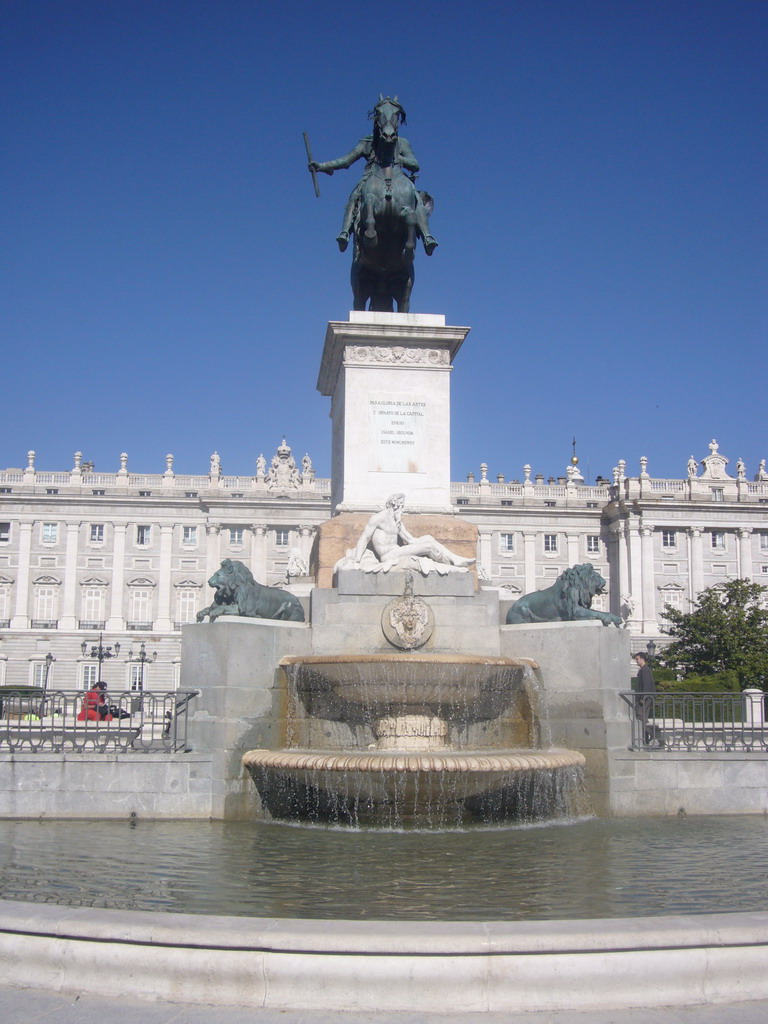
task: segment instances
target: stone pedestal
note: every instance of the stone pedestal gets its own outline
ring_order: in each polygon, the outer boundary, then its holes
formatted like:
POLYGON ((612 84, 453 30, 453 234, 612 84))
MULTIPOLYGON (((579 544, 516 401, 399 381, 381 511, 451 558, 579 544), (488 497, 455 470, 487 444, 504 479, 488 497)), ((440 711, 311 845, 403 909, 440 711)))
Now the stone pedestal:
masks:
MULTIPOLYGON (((317 530, 310 558, 311 575, 318 587, 329 588, 334 586, 334 566, 349 550, 354 549, 370 517, 367 513, 342 513, 319 525, 317 530)), ((405 513, 402 520, 407 530, 417 536, 430 534, 458 555, 468 558, 476 557, 478 532, 476 526, 457 517, 442 515, 411 515, 405 513)), ((470 570, 471 583, 469 593, 476 588, 476 574, 474 566, 470 570)), ((392 593, 402 594, 402 574, 398 572, 399 588, 392 593)), ((417 580, 415 593, 422 593, 421 582, 417 580)))
POLYGON ((319 392, 332 398, 332 511, 375 511, 394 491, 406 493, 409 512, 451 513, 450 490, 450 375, 454 358, 470 328, 446 326, 443 315, 351 312, 349 322, 329 322, 317 385, 319 392))

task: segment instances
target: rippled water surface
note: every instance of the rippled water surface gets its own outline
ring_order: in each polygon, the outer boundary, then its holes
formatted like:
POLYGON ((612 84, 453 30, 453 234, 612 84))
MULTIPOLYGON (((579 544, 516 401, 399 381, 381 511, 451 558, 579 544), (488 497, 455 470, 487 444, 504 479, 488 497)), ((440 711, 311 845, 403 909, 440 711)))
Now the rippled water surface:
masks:
POLYGON ((261 823, 0 821, 0 896, 63 905, 252 916, 358 919, 508 920, 697 913, 768 909, 768 820, 752 816, 732 817, 591 820, 556 826, 456 833, 390 833, 294 827, 261 823))

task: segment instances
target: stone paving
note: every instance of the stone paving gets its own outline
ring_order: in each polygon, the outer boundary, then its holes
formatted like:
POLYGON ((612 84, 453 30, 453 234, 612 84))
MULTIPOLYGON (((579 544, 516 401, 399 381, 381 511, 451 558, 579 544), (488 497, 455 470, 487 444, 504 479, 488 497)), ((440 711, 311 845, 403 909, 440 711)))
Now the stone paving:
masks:
POLYGON ((251 1007, 225 1007, 192 1005, 177 1003, 150 1003, 110 998, 107 991, 103 997, 72 997, 46 991, 26 989, 0 988, 0 1019, 6 1024, 731 1024, 763 1024, 768 1018, 768 1001, 688 1007, 665 1007, 621 1010, 565 1011, 514 1014, 502 1013, 459 1014, 349 1013, 262 1010, 251 1007))

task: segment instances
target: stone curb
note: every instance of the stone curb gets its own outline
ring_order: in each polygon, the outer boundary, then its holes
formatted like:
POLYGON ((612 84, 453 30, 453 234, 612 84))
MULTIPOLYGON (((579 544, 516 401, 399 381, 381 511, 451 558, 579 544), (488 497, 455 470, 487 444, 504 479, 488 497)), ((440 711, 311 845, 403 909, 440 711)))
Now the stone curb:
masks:
POLYGON ((768 913, 518 923, 362 922, 241 918, 68 908, 7 901, 0 903, 0 961, 15 984, 65 992, 100 992, 105 969, 109 972, 111 992, 143 999, 258 1006, 278 1010, 320 1009, 342 1011, 437 1012, 527 1011, 672 1006, 768 999, 768 913))

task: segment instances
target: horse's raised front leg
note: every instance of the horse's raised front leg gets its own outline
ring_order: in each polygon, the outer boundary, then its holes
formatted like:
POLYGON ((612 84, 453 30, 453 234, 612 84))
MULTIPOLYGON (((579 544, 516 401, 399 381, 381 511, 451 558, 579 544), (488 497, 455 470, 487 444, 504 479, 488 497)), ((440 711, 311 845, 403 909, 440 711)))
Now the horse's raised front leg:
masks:
POLYGON ((438 244, 434 237, 430 233, 427 211, 423 204, 418 204, 414 215, 423 240, 424 249, 427 255, 431 256, 438 244))
POLYGON ((365 246, 370 248, 374 247, 378 244, 378 240, 375 225, 375 198, 371 192, 367 192, 364 196, 362 215, 365 224, 364 239, 365 246))

